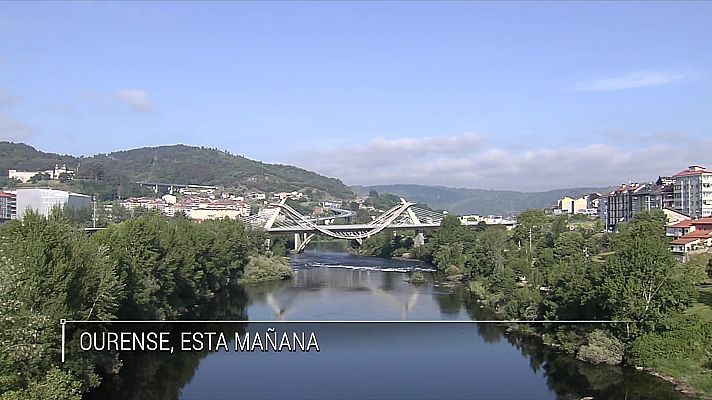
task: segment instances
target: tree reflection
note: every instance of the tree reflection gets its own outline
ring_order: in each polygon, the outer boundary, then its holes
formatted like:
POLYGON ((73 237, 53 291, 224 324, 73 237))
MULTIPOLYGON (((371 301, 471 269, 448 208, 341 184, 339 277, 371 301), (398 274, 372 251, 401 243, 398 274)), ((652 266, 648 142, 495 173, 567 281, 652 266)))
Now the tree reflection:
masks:
POLYGON ((440 312, 446 315, 455 315, 459 314, 465 304, 464 299, 464 294, 468 294, 463 286, 459 285, 454 287, 449 292, 436 292, 433 296, 438 305, 440 312))
MULTIPOLYGON (((543 375, 547 381, 547 386, 560 399, 580 399, 586 397, 598 399, 654 400, 663 399, 682 399, 687 398, 676 391, 671 384, 648 374, 628 368, 589 364, 577 360, 569 355, 544 345, 540 337, 523 333, 507 328, 505 324, 489 323, 478 323, 477 328, 478 333, 484 342, 492 344, 504 339, 514 347, 526 358, 533 373, 543 375)), ((444 294, 436 294, 435 297, 443 314, 457 313, 464 307, 472 320, 494 320, 499 319, 493 312, 476 301, 463 286, 444 294)))
MULTIPOLYGON (((138 352, 121 354, 123 365, 118 375, 104 376, 101 385, 86 396, 87 399, 117 400, 122 399, 173 400, 180 397, 181 389, 191 381, 201 360, 208 355, 209 351, 193 352, 178 352, 172 354, 161 352, 138 352)), ((235 287, 220 293, 213 300, 198 308, 186 320, 207 320, 240 321, 247 320, 246 310, 247 298, 243 289, 235 287)), ((161 330, 170 332, 172 338, 180 338, 180 331, 203 332, 212 331, 224 333, 226 337, 234 338, 235 332, 245 333, 245 324, 225 323, 213 323, 177 324, 161 324, 161 330)))

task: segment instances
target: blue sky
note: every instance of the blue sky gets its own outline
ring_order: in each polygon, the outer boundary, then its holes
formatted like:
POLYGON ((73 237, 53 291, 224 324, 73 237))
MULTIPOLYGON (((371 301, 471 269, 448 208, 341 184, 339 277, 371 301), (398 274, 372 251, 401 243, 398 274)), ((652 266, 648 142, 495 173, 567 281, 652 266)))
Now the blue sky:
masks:
POLYGON ((672 174, 692 163, 712 165, 712 2, 552 3, 421 2, 278 2, 0 3, 0 140, 23 141, 46 151, 86 155, 151 145, 182 143, 221 148, 256 159, 294 164, 340 178, 350 184, 419 183, 482 188, 536 190, 570 186, 605 185, 672 174))

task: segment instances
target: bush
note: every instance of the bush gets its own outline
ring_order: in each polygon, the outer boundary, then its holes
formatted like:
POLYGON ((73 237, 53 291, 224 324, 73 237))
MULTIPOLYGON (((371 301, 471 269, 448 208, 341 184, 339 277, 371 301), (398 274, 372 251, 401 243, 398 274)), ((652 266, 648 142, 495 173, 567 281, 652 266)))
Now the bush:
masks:
POLYGON ((408 252, 408 249, 401 247, 393 251, 392 256, 397 257, 401 257, 406 253, 408 252))
POLYGON ((695 315, 684 315, 675 318, 671 318, 668 322, 668 330, 661 332, 652 333, 640 336, 633 342, 628 356, 630 364, 645 367, 651 367, 660 359, 674 359, 687 358, 702 362, 707 362, 709 358, 710 346, 712 342, 712 322, 706 321, 695 315))
POLYGON ((446 268, 444 272, 447 280, 455 282, 458 282, 463 280, 464 276, 461 270, 461 269, 454 265, 450 265, 450 266, 446 268))
POLYGON ((268 281, 290 279, 293 275, 293 271, 284 257, 269 257, 262 255, 250 257, 244 272, 243 276, 239 279, 240 283, 252 283, 268 281))
POLYGON ((409 281, 412 284, 422 284, 426 282, 426 280, 425 275, 421 272, 417 271, 419 272, 415 272, 410 276, 409 281))
POLYGON ((580 348, 577 357, 580 360, 595 364, 604 364, 617 365, 622 362, 624 351, 624 347, 623 343, 608 332, 600 329, 596 329, 587 336, 588 343, 580 348))
POLYGON ((475 281, 470 282, 469 289, 472 295, 476 298, 480 300, 484 300, 488 297, 489 293, 487 289, 487 281, 480 279, 475 281))

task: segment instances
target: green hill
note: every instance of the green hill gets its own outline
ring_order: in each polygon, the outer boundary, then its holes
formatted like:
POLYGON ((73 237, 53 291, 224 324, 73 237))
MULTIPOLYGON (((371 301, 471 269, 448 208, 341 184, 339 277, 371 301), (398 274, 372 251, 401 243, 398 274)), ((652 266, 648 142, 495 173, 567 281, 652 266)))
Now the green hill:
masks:
POLYGON ((68 168, 77 170, 77 179, 69 184, 78 187, 83 186, 85 192, 99 195, 106 200, 116 196, 125 197, 136 189, 132 182, 160 182, 182 184, 202 184, 273 192, 299 190, 322 197, 350 198, 354 195, 350 188, 337 179, 327 177, 294 166, 263 163, 216 149, 178 145, 151 147, 95 155, 91 157, 78 157, 41 152, 26 144, 5 142, 0 142, 0 173, 7 178, 7 169, 28 170, 41 170, 50 169, 56 164, 67 164, 68 168))
POLYGON ((392 185, 360 186, 352 187, 356 192, 365 195, 371 190, 375 190, 380 193, 389 193, 406 198, 410 201, 427 204, 434 209, 444 209, 457 214, 501 215, 511 213, 516 213, 531 208, 543 208, 551 206, 564 196, 572 196, 576 197, 593 192, 603 192, 607 188, 569 188, 552 190, 541 192, 528 192, 458 188, 452 188, 441 186, 434 186, 407 184, 396 184, 392 185))

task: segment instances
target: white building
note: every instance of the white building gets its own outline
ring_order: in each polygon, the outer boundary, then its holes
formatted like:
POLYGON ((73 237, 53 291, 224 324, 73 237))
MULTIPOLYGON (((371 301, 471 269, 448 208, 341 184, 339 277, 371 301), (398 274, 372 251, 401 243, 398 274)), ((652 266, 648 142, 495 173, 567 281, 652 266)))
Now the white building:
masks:
POLYGON ((177 200, 177 198, 175 195, 167 194, 161 197, 161 199, 167 204, 176 204, 177 200))
POLYGON ((8 169, 8 178, 18 180, 24 183, 28 182, 34 176, 38 174, 47 174, 51 180, 58 180, 61 174, 66 174, 71 177, 73 177, 75 171, 67 169, 66 165, 59 166, 55 164, 54 169, 50 170, 40 171, 19 171, 12 169, 8 169))
POLYGON ((675 209, 694 218, 699 218, 712 216, 712 171, 697 165, 693 165, 684 170, 679 172, 673 176, 675 181, 674 186, 674 203, 675 209))
POLYGON ((31 209, 42 215, 47 216, 53 208, 57 206, 62 207, 78 208, 85 207, 92 207, 92 196, 64 191, 49 189, 41 189, 29 188, 27 189, 17 189, 16 202, 17 218, 21 219, 27 210, 31 209))
POLYGON ((30 171, 32 172, 24 171, 18 171, 13 169, 9 169, 11 170, 8 170, 8 178, 17 180, 23 183, 30 181, 30 179, 34 176, 38 174, 38 172, 36 171, 30 171))

